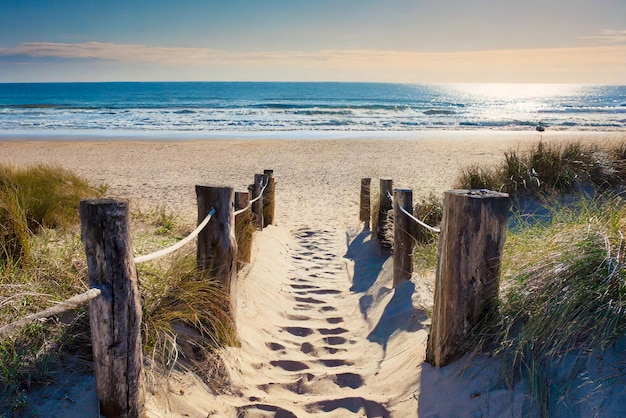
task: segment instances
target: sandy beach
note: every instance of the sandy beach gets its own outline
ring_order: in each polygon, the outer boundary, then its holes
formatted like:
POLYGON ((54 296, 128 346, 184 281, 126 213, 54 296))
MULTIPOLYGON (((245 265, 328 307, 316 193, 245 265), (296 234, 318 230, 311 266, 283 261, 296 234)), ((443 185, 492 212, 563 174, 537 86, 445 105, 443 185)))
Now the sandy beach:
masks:
MULTIPOLYGON (((199 139, 179 141, 96 140, 48 141, 24 138, 0 141, 0 163, 20 165, 47 163, 70 169, 95 184, 107 184, 109 196, 129 199, 136 208, 164 207, 192 225, 196 220, 195 184, 224 185, 244 191, 256 173, 273 168, 276 179, 276 224, 256 234, 251 265, 237 283, 235 315, 241 347, 224 350, 224 357, 232 382, 232 395, 214 396, 200 382, 187 375, 173 376, 169 390, 148 395, 148 416, 288 417, 327 416, 407 417, 422 416, 519 416, 529 411, 530 400, 523 382, 511 390, 496 385, 500 365, 486 358, 463 359, 444 369, 435 369, 423 362, 430 319, 419 307, 432 305, 432 279, 415 274, 411 281, 395 289, 391 287, 390 260, 380 252, 358 220, 359 179, 370 176, 375 186, 380 178, 392 178, 395 186, 414 190, 414 200, 452 188, 461 167, 476 164, 485 166, 501 161, 504 150, 521 149, 542 140, 548 142, 570 140, 598 142, 626 140, 625 133, 567 132, 494 132, 467 131, 405 139, 393 138, 301 140, 199 139)), ((593 412, 592 406, 577 412, 593 412)), ((69 408, 54 416, 69 414, 69 408)), ((77 407, 61 402, 63 408, 77 407)))

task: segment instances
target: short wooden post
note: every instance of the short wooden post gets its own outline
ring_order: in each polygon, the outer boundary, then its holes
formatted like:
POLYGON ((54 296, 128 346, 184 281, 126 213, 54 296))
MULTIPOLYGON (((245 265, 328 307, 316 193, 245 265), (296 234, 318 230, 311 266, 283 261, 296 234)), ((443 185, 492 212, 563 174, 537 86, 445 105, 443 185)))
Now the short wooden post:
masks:
POLYGON ((450 363, 460 357, 470 348, 473 329, 491 313, 497 304, 501 258, 505 237, 509 202, 507 194, 484 190, 451 190, 444 193, 443 216, 439 241, 438 265, 436 278, 432 324, 427 345, 426 360, 434 366, 440 367, 450 363))
POLYGON ((387 219, 388 214, 392 209, 392 204, 391 195, 393 187, 393 180, 386 178, 384 179, 380 178, 380 187, 379 208, 377 222, 377 234, 380 244, 384 247, 390 248, 391 246, 389 241, 386 237, 387 219))
POLYGON ((213 207, 216 211, 205 228, 199 233, 197 248, 197 266, 200 271, 209 271, 210 276, 217 279, 224 285, 225 289, 229 289, 232 281, 236 279, 237 269, 236 261, 237 257, 237 245, 235 236, 234 205, 234 190, 230 187, 216 187, 196 185, 196 189, 198 209, 198 225, 203 221, 213 207))
POLYGON ((370 226, 370 208, 371 204, 370 200, 371 178, 361 178, 360 201, 360 210, 359 217, 360 221, 365 223, 365 229, 369 230, 370 226))
MULTIPOLYGON (((251 208, 248 209, 239 214, 235 215, 235 230, 238 250, 237 253, 238 269, 249 263, 251 258, 251 251, 252 231, 250 230, 251 220, 251 208)), ((247 191, 243 191, 239 192, 235 192, 235 209, 240 210, 247 207, 250 199, 250 193, 247 191)))
POLYGON ((263 212, 264 202, 264 197, 261 193, 264 184, 265 176, 262 174, 255 174, 254 178, 254 182, 252 190, 252 201, 258 197, 260 198, 252 204, 252 208, 253 220, 257 229, 262 231, 264 223, 263 212))
POLYGON ((236 191, 235 194, 235 203, 234 201, 236 211, 244 208, 249 205, 248 204, 250 199, 250 193, 247 191, 236 191))
POLYGON ((126 202, 108 199, 81 200, 79 207, 82 237, 87 259, 89 286, 102 290, 101 295, 90 301, 89 310, 96 385, 100 408, 100 414, 109 417, 141 417, 145 416, 142 370, 142 348, 140 335, 142 315, 140 298, 137 285, 137 278, 128 223, 129 209, 126 202))
POLYGON ((411 223, 414 222, 404 213, 399 209, 402 208, 409 213, 412 213, 412 190, 408 189, 395 189, 393 195, 394 217, 394 232, 393 255, 393 286, 395 287, 411 279, 413 268, 413 251, 414 241, 411 232, 413 228, 411 223))
POLYGON ((275 203, 275 180, 273 170, 267 169, 264 172, 265 179, 267 183, 267 187, 264 194, 264 205, 263 210, 264 222, 263 226, 265 227, 274 223, 275 203))

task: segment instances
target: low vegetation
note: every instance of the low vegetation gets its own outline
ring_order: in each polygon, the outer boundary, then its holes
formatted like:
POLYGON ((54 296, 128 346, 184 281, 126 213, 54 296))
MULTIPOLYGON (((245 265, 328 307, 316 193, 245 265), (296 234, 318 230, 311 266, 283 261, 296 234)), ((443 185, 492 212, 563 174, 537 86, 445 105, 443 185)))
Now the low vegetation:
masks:
POLYGON ((576 204, 555 208, 550 223, 529 223, 508 234, 503 261, 499 314, 483 328, 483 346, 506 357, 504 374, 511 384, 516 376, 526 376, 542 411, 547 412, 549 406, 566 394, 568 388, 567 381, 561 386, 549 384, 551 374, 567 354, 575 352, 579 361, 571 371, 573 377, 579 371, 586 358, 596 350, 604 350, 625 334, 626 328, 626 266, 624 262, 624 238, 621 231, 626 225, 626 207, 621 197, 600 196, 593 200, 582 199, 576 204))
POLYGON ((586 186, 600 189, 614 186, 621 183, 626 173, 626 143, 613 147, 604 149, 597 145, 586 145, 579 142, 573 142, 561 145, 553 145, 540 142, 526 151, 512 151, 505 153, 503 162, 495 167, 470 166, 462 170, 457 187, 464 189, 478 189, 482 188, 505 192, 514 197, 520 195, 542 196, 542 197, 577 191, 586 186))
MULTIPOLYGON (((88 289, 86 262, 78 224, 78 204, 81 199, 104 196, 106 187, 93 187, 74 174, 59 167, 39 166, 20 168, 0 166, 0 323, 7 324, 88 289)), ((144 357, 156 370, 171 370, 174 366, 186 367, 219 384, 210 386, 217 391, 224 377, 214 353, 217 347, 236 343, 228 297, 217 282, 196 270, 195 253, 187 252, 137 266, 142 300, 144 357)), ((27 326, 16 334, 0 340, 0 411, 27 413, 26 395, 31 389, 51 383, 62 369, 64 373, 93 372, 87 305, 66 314, 27 326)), ((180 239, 192 229, 161 207, 152 211, 132 213, 131 229, 136 251, 142 254, 164 247, 180 239)))
MULTIPOLYGON (((473 167, 463 170, 457 186, 461 188, 486 188, 511 193, 517 206, 513 208, 504 251, 498 310, 478 329, 479 349, 504 358, 503 381, 513 386, 523 376, 529 383, 539 411, 547 416, 554 405, 566 397, 573 377, 580 372, 589 358, 611 346, 626 333, 626 266, 624 262, 625 241, 622 231, 626 225, 626 204, 619 193, 624 183, 624 145, 606 149, 574 143, 558 146, 539 143, 527 152, 506 152, 503 163, 495 167, 473 167), (563 360, 576 358, 573 365, 561 367, 563 360), (568 370, 567 376, 561 375, 564 369, 568 370)), ((437 260, 436 239, 418 242, 415 252, 416 268, 434 273, 437 260)), ((605 381, 595 382, 588 378, 589 387, 602 387, 613 384, 621 378, 618 373, 605 381)), ((427 212, 438 202, 422 202, 416 206, 415 214, 427 212)))

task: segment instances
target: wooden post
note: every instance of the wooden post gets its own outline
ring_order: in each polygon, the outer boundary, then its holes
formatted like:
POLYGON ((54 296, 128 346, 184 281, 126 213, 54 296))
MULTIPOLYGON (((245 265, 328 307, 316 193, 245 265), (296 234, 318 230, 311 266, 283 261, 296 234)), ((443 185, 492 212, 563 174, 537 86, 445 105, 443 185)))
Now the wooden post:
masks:
POLYGON ((393 187, 393 179, 384 179, 380 178, 380 189, 379 208, 377 222, 377 234, 380 244, 384 247, 390 248, 391 246, 389 241, 385 236, 387 224, 387 218, 388 212, 392 210, 392 204, 391 195, 393 187))
POLYGON ((370 207, 371 203, 370 200, 371 178, 361 178, 360 203, 360 212, 359 217, 360 221, 365 223, 364 228, 369 231, 370 225, 370 207))
POLYGON ((252 198, 253 200, 260 196, 258 200, 252 204, 252 208, 253 220, 258 231, 263 229, 264 221, 263 217, 264 197, 261 193, 262 192, 265 176, 262 174, 255 174, 253 187, 252 190, 252 198))
POLYGON ((216 187, 196 185, 196 189, 198 209, 198 225, 203 221, 213 207, 216 211, 206 227, 201 231, 198 237, 197 258, 198 269, 202 271, 208 270, 211 276, 217 279, 224 285, 225 289, 230 289, 231 283, 236 278, 237 270, 236 260, 237 256, 237 246, 234 228, 234 192, 232 187, 216 187))
POLYGON ((248 205, 250 198, 250 193, 247 191, 236 191, 235 194, 235 210, 240 210, 244 208, 248 205))
POLYGON ((108 199, 81 200, 79 208, 82 236, 87 259, 89 286, 101 290, 101 295, 90 301, 89 311, 97 395, 99 400, 100 414, 109 417, 141 417, 145 416, 142 368, 141 321, 142 317, 141 304, 137 284, 137 278, 128 223, 129 210, 126 202, 108 199))
POLYGON ((476 326, 490 314, 496 306, 498 295, 501 258, 505 237, 509 202, 507 194, 484 190, 452 190, 444 193, 443 217, 440 236, 432 323, 427 345, 426 360, 434 366, 441 367, 459 358, 470 348, 472 333, 476 326))
POLYGON ((267 186, 264 196, 264 204, 263 211, 264 221, 263 226, 265 227, 274 223, 275 203, 275 179, 273 174, 273 170, 268 169, 264 170, 264 174, 267 186))
MULTIPOLYGON (((235 216, 235 230, 238 250, 237 253, 238 269, 249 263, 251 258, 251 251, 252 231, 250 230, 251 220, 251 208, 250 208, 235 216)), ((240 210, 247 207, 250 199, 250 193, 247 191, 243 191, 239 192, 235 192, 235 209, 240 210)))
POLYGON ((413 220, 400 210, 401 207, 409 213, 412 213, 412 190, 408 189, 395 189, 393 194, 394 218, 394 235, 393 258, 393 286, 395 287, 404 282, 411 279, 413 268, 413 251, 414 241, 411 233, 413 220))

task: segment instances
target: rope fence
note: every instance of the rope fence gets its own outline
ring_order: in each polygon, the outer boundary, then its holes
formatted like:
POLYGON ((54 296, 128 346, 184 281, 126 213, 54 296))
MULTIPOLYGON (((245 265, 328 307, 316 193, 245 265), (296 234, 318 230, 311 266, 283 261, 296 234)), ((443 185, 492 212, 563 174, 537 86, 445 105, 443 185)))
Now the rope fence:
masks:
POLYGON ((250 209, 251 209, 253 203, 256 203, 263 195, 267 187, 266 183, 262 188, 258 196, 248 202, 247 206, 234 212, 234 216, 236 216, 250 209))
MULTIPOLYGON (((430 328, 426 351, 426 362, 436 367, 442 367, 456 360, 472 348, 466 342, 475 338, 473 330, 489 316, 497 305, 499 288, 498 283, 506 233, 509 202, 508 194, 483 189, 465 190, 451 190, 444 192, 441 227, 431 226, 414 216, 412 189, 392 189, 393 179, 380 178, 377 231, 379 246, 392 252, 393 288, 418 278, 413 277, 415 230, 409 220, 438 235, 437 266, 435 276, 435 288, 430 328), (380 234, 391 229, 389 212, 393 213, 393 245, 389 246, 385 241, 389 239, 389 234, 380 234)), ((371 178, 361 178, 360 220, 365 222, 364 231, 369 230, 370 190, 371 178)))
MULTIPOLYGON (((400 206, 399 209, 412 220, 419 225, 425 228, 434 233, 438 234, 441 232, 440 228, 431 226, 425 223, 417 218, 412 214, 407 211, 407 210, 400 206)), ((392 194, 388 191, 387 190, 387 195, 391 202, 393 203, 394 200, 392 194)))
POLYGON ((31 314, 19 320, 0 328, 0 340, 11 335, 18 330, 37 320, 60 314, 73 309, 101 295, 101 290, 96 288, 92 288, 81 294, 76 295, 64 301, 60 302, 55 306, 39 312, 31 314))
POLYGON ((172 253, 197 238, 197 270, 206 270, 227 289, 237 277, 238 247, 236 240, 235 216, 247 210, 259 211, 258 218, 262 220, 259 230, 274 222, 274 186, 273 170, 265 170, 263 174, 255 174, 254 190, 247 192, 257 196, 232 215, 235 193, 231 187, 216 187, 196 185, 198 213, 209 213, 189 235, 172 245, 147 255, 133 257, 132 241, 129 232, 130 212, 126 201, 107 198, 82 200, 79 205, 82 234, 88 268, 89 290, 74 296, 47 309, 26 316, 12 323, 0 327, 0 340, 15 334, 18 330, 33 322, 69 311, 92 300, 89 309, 92 346, 94 358, 94 372, 101 415, 107 416, 144 416, 144 391, 141 379, 142 360, 140 331, 142 306, 139 295, 138 278, 134 264, 151 261, 172 253), (114 356, 108 354, 112 345, 125 348, 114 356), (265 193, 267 197, 258 203, 265 193), (252 207, 256 203, 260 208, 252 207))
POLYGON ((434 233, 438 234, 441 232, 440 228, 431 226, 423 222, 407 211, 402 207, 399 207, 400 211, 402 212, 419 225, 429 230, 434 233))
POLYGON ((133 258, 136 264, 154 260, 169 254, 181 248, 189 242, 198 236, 200 232, 204 229, 216 211, 213 207, 211 210, 202 222, 186 237, 171 246, 147 255, 133 258))

